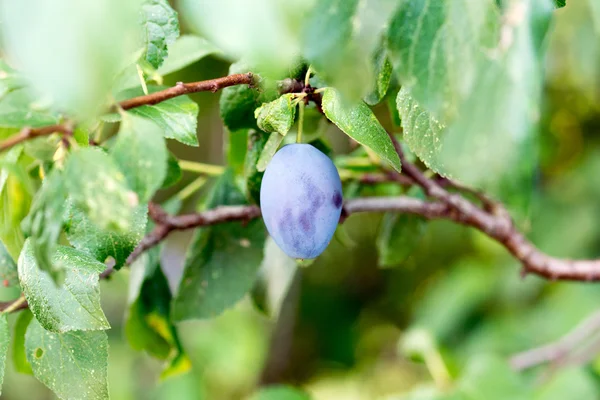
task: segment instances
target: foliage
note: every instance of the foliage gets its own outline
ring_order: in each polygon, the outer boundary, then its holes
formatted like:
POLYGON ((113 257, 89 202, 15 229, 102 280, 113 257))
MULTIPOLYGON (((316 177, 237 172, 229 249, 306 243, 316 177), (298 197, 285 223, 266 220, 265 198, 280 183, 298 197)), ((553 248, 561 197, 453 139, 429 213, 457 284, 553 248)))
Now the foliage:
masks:
POLYGON ((34 376, 46 389, 30 384, 36 395, 50 389, 58 398, 97 399, 134 397, 116 382, 143 382, 137 390, 153 390, 155 398, 268 399, 513 399, 596 398, 600 366, 597 338, 557 360, 552 371, 517 371, 509 356, 562 336, 596 308, 600 297, 595 286, 518 279, 514 261, 489 238, 501 242, 493 229, 473 232, 457 225, 470 223, 465 214, 450 208, 429 188, 418 188, 410 167, 425 169, 424 178, 496 215, 487 198, 505 204, 517 228, 548 254, 573 258, 598 257, 600 205, 598 187, 600 106, 600 4, 594 0, 325 0, 183 1, 152 0, 84 2, 71 0, 0 0, 0 337, 0 389, 7 398, 24 398, 15 372, 34 376), (383 211, 359 215, 342 208, 342 226, 330 221, 326 239, 336 232, 326 251, 306 269, 282 253, 259 217, 260 191, 266 166, 282 180, 270 188, 269 205, 279 205, 288 196, 312 191, 302 184, 288 187, 290 171, 309 169, 317 180, 327 172, 308 156, 301 162, 271 162, 282 146, 296 140, 312 144, 331 159, 343 182, 344 201, 373 200, 362 211, 383 211), (402 213, 385 202, 391 199, 429 205, 457 224, 431 221, 437 216, 420 210, 402 213), (135 359, 137 379, 124 370, 133 364, 121 337, 130 348, 151 356, 135 359), (187 248, 174 232, 195 228, 187 248), (196 159, 228 160, 225 166, 196 163, 196 159), (299 385, 258 387, 270 379, 299 385), (224 209, 240 212, 234 217, 217 218, 224 209), (180 82, 205 81, 197 90, 180 82), (134 98, 141 102, 133 108, 120 103, 134 98), (226 139, 224 155, 219 154, 222 130, 226 139))

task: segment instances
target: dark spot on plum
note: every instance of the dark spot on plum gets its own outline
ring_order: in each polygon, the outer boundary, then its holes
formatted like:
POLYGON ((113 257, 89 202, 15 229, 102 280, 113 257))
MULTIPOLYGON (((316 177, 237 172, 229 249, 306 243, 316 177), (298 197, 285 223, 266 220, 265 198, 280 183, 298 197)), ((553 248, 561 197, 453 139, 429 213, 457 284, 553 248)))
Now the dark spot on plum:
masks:
POLYGON ((308 233, 308 232, 312 230, 312 224, 310 220, 310 216, 308 212, 303 212, 299 218, 299 222, 303 230, 308 233))
POLYGON ((284 232, 289 225, 292 219, 292 212, 291 208, 286 208, 283 213, 283 217, 278 221, 278 225, 280 232, 284 232))
POLYGON ((336 191, 335 191, 332 197, 332 201, 333 205, 337 208, 340 208, 342 204, 342 196, 340 192, 336 191))

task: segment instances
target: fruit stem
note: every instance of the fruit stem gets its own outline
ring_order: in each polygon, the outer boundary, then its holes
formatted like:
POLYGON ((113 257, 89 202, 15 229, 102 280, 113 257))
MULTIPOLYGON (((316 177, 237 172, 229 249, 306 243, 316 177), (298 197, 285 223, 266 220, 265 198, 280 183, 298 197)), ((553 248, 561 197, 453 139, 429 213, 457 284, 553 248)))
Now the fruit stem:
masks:
POLYGON ((221 175, 224 171, 226 169, 222 166, 202 163, 192 161, 184 160, 179 160, 179 165, 181 169, 185 171, 194 172, 206 175, 212 176, 216 176, 221 175))
POLYGON ((303 101, 302 100, 299 104, 299 117, 298 122, 297 135, 296 142, 298 143, 302 143, 303 120, 304 118, 304 109, 305 105, 303 101))
POLYGON ((201 176, 194 180, 180 191, 176 195, 177 198, 182 201, 186 199, 196 192, 207 182, 207 177, 201 176))
POLYGON ((304 83, 305 86, 308 86, 309 84, 311 73, 312 72, 311 69, 312 66, 309 65, 309 66, 306 73, 304 83))

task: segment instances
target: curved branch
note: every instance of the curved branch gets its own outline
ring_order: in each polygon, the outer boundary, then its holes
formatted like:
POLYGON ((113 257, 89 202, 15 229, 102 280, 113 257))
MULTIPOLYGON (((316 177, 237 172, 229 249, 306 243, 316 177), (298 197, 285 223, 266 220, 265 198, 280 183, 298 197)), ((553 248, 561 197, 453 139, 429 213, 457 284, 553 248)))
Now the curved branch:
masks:
POLYGON ((72 134, 72 130, 69 126, 61 124, 37 128, 25 127, 17 134, 1 142, 0 143, 0 152, 4 151, 16 145, 25 141, 33 139, 37 137, 44 136, 48 136, 54 133, 61 133, 65 135, 69 135, 72 134))

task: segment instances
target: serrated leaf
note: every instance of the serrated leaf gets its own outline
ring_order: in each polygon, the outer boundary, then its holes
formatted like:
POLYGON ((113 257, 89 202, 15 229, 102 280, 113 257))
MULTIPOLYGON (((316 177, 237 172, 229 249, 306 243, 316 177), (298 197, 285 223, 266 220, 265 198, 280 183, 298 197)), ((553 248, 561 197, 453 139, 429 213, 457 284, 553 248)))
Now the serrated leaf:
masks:
POLYGON ((5 287, 14 286, 18 284, 17 270, 17 266, 12 257, 8 252, 1 240, 0 242, 0 283, 5 287))
MULTIPOLYGON (((257 219, 243 225, 238 222, 230 222, 196 230, 187 254, 181 283, 173 304, 173 319, 177 321, 198 318, 209 318, 219 314, 239 301, 253 286, 262 260, 265 237, 264 224, 257 219)), ((240 205, 247 204, 243 195, 235 185, 232 174, 227 172, 221 176, 206 207, 210 209, 222 205, 240 205)))
POLYGON ((221 53, 219 49, 211 43, 205 39, 194 35, 181 35, 173 44, 169 46, 169 54, 162 65, 156 72, 160 75, 167 75, 182 69, 187 66, 192 64, 210 54, 221 53))
POLYGON ((13 339, 12 354, 13 364, 17 372, 25 374, 34 375, 31 366, 27 360, 25 346, 25 335, 28 327, 33 318, 33 315, 29 309, 26 309, 19 313, 19 314, 15 324, 13 339))
POLYGON ((116 141, 110 150, 110 154, 127 179, 128 185, 137 195, 140 203, 147 203, 151 198, 156 190, 160 188, 166 175, 167 157, 167 148, 160 129, 157 125, 143 118, 142 118, 124 112, 116 141))
POLYGON ((261 155, 270 136, 256 130, 250 130, 248 134, 248 142, 247 146, 248 150, 245 157, 244 168, 245 187, 248 198, 260 206, 260 189, 264 172, 258 170, 258 162, 261 155))
POLYGON ((255 110, 254 114, 259 128, 266 132, 277 132, 284 136, 288 133, 294 123, 296 110, 296 104, 293 104, 294 94, 285 94, 273 101, 263 104, 255 110))
POLYGON ((101 331, 77 331, 62 333, 54 333, 45 330, 37 320, 33 320, 28 327, 25 337, 25 344, 27 355, 27 359, 31 365, 35 377, 55 393, 60 399, 77 399, 104 400, 108 398, 107 372, 108 362, 108 341, 106 333, 101 331))
MULTIPOLYGON (((531 179, 535 162, 535 134, 539 111, 542 74, 541 63, 544 39, 553 7, 548 0, 536 0, 527 4, 511 3, 503 7, 504 16, 499 15, 496 2, 492 0, 479 1, 437 2, 432 3, 422 0, 401 3, 388 30, 388 50, 404 92, 412 97, 412 107, 419 107, 426 115, 415 113, 412 121, 437 122, 445 126, 443 140, 432 142, 429 137, 422 141, 418 132, 404 132, 422 145, 429 141, 429 146, 423 149, 412 149, 437 172, 452 176, 472 186, 484 187, 496 195, 506 195, 507 189, 501 181, 531 179), (510 25, 506 18, 519 14, 519 23, 510 25)), ((421 123, 418 129, 425 129, 421 123)))
POLYGON ((97 260, 103 263, 111 256, 115 262, 114 269, 120 269, 125 263, 127 258, 145 234, 147 222, 147 205, 141 205, 136 207, 132 214, 132 218, 129 224, 130 229, 122 232, 118 232, 102 229, 95 224, 79 209, 70 203, 65 214, 65 228, 69 242, 76 248, 81 251, 89 254, 97 260))
POLYGON ((157 257, 147 257, 132 265, 132 275, 141 276, 141 282, 130 285, 130 305, 125 326, 125 334, 132 348, 139 351, 147 351, 150 355, 165 361, 165 367, 161 375, 162 379, 188 371, 191 367, 190 360, 184 352, 179 340, 176 327, 171 323, 170 310, 172 295, 166 278, 161 268, 157 257), (142 271, 134 271, 138 268, 142 271))
MULTIPOLYGON (((135 115, 149 119, 163 129, 164 137, 176 140, 184 144, 191 146, 198 146, 196 131, 197 127, 198 105, 187 96, 178 96, 154 105, 146 105, 130 109, 128 112, 135 115)), ((143 89, 140 87, 125 90, 116 97, 121 100, 143 95, 143 89)), ((165 86, 158 86, 148 85, 148 92, 153 93, 168 88, 165 86)))
POLYGON ((23 231, 29 234, 29 242, 31 247, 39 269, 48 272, 54 281, 60 281, 64 275, 59 265, 54 265, 51 259, 56 247, 59 236, 62 230, 64 209, 67 193, 62 172, 57 169, 53 169, 44 180, 41 188, 38 192, 35 197, 28 216, 22 223, 23 231))
POLYGON ((373 56, 373 71, 374 75, 373 80, 373 87, 371 91, 364 99, 365 103, 371 106, 378 104, 386 95, 391 80, 393 68, 387 54, 387 49, 383 46, 379 46, 376 50, 373 56))
POLYGON ((379 254, 379 265, 382 267, 392 267, 402 264, 411 254, 417 246, 424 233, 426 223, 424 219, 418 216, 405 214, 390 213, 386 213, 383 218, 379 234, 377 240, 377 246, 379 254))
POLYGON ((256 170, 261 173, 265 171, 268 165, 278 149, 283 140, 284 136, 276 132, 270 134, 268 139, 263 148, 257 163, 256 166, 256 170))
POLYGON ((134 208, 139 202, 135 193, 128 189, 125 177, 113 159, 102 151, 95 148, 83 148, 71 154, 66 162, 63 179, 73 203, 83 211, 95 223, 102 229, 120 231, 128 231, 131 217, 134 208))
POLYGON ((10 342, 10 332, 7 319, 7 314, 1 312, 0 317, 0 395, 2 392, 2 387, 4 379, 5 366, 7 357, 8 349, 10 342))
POLYGON ((305 393, 299 390, 292 387, 280 385, 278 386, 270 386, 262 389, 253 395, 249 400, 310 400, 310 397, 305 393))
POLYGON ((331 88, 326 88, 323 93, 323 110, 328 119, 330 120, 349 136, 359 143, 369 148, 392 166, 397 171, 401 170, 400 160, 387 133, 368 106, 363 102, 347 103, 335 89, 331 88))
MULTIPOLYGON (((265 88, 264 85, 258 84, 258 87, 250 87, 247 85, 239 85, 223 88, 220 99, 220 113, 222 120, 231 132, 247 128, 257 128, 256 118, 254 116, 255 110, 263 103, 275 100, 278 96, 277 91, 272 88, 265 88)), ((242 62, 238 62, 231 65, 228 74, 245 73, 251 70, 249 66, 242 62)))
POLYGON ((167 0, 145 0, 142 6, 142 24, 144 32, 145 59, 155 68, 159 68, 168 54, 168 45, 172 45, 179 36, 179 27, 178 14, 170 5, 167 0))
POLYGON ((139 35, 138 15, 141 1, 104 0, 93 5, 69 0, 57 0, 50 3, 43 0, 23 0, 25 1, 1 3, 0 13, 3 17, 3 22, 0 27, 3 40, 3 53, 17 65, 36 91, 52 101, 56 110, 67 111, 70 115, 84 118, 95 114, 104 104, 113 79, 136 44, 137 40, 131 40, 139 35), (23 37, 35 37, 37 40, 23 41, 23 37))
POLYGON ((404 140, 411 150, 425 163, 427 167, 439 173, 447 176, 446 170, 440 157, 445 127, 427 111, 420 106, 404 86, 399 92, 396 101, 397 110, 400 116, 404 140))
POLYGON ((179 165, 177 158, 170 152, 168 152, 167 159, 166 174, 160 188, 167 188, 172 186, 180 180, 182 176, 182 171, 179 165))
POLYGON ((52 262, 65 271, 64 284, 58 288, 47 273, 39 268, 34 253, 31 241, 27 239, 18 262, 18 268, 20 284, 29 306, 36 318, 47 330, 55 332, 64 332, 76 330, 101 330, 110 328, 100 304, 99 279, 99 274, 105 270, 106 266, 84 253, 70 247, 58 246, 52 258, 52 262))

